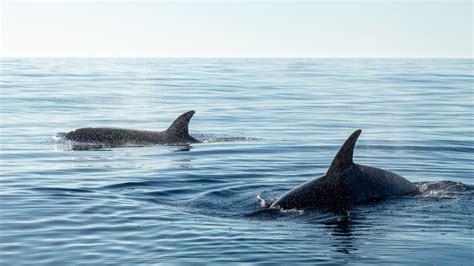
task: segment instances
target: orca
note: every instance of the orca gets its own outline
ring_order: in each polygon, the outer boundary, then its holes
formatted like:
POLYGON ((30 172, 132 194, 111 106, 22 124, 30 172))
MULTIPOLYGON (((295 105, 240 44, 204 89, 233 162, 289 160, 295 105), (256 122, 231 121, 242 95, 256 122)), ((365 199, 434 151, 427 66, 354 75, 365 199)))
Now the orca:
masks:
POLYGON ((356 142, 362 131, 358 129, 344 143, 335 157, 326 173, 322 176, 308 181, 290 190, 281 197, 271 204, 270 208, 289 209, 300 209, 324 207, 338 211, 346 210, 355 204, 377 200, 393 196, 397 196, 415 194, 418 192, 417 186, 406 179, 392 172, 385 170, 373 167, 355 164, 353 161, 353 154, 356 142))
POLYGON ((97 127, 81 128, 72 130, 65 135, 66 139, 78 142, 96 143, 105 144, 111 146, 130 145, 163 144, 167 145, 199 143, 200 141, 189 135, 188 130, 189 123, 195 112, 193 111, 189 111, 179 116, 171 125, 169 128, 162 132, 141 130, 136 130, 119 128, 97 127))

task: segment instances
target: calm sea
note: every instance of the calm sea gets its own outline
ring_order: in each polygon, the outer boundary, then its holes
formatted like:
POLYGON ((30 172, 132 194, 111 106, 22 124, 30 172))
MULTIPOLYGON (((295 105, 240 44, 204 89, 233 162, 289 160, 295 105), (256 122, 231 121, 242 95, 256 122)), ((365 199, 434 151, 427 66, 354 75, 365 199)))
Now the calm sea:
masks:
POLYGON ((5 59, 1 60, 0 265, 41 264, 49 265, 92 264, 98 265, 180 263, 221 264, 227 262, 341 264, 450 264, 471 265, 474 258, 473 218, 474 204, 472 189, 474 168, 474 77, 473 59, 60 59, 5 59), (263 212, 257 197, 269 202, 300 183, 325 173, 339 147, 354 130, 363 129, 354 154, 355 162, 390 170, 430 188, 423 195, 397 198, 356 206, 347 213, 337 214, 322 210, 278 212, 263 212), (86 126, 163 130, 179 115, 188 110, 197 111, 190 125, 190 134, 205 142, 188 146, 159 146, 76 149, 69 142, 55 137, 57 133, 86 126), (442 183, 444 180, 462 183, 442 183))

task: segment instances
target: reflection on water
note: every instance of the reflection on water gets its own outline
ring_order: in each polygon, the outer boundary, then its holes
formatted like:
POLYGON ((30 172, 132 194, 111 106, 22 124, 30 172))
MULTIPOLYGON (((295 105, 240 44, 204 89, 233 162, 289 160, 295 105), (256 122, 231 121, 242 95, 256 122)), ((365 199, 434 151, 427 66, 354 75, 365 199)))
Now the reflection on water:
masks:
POLYGON ((342 215, 338 217, 336 217, 332 220, 325 222, 328 227, 327 229, 334 238, 335 242, 336 242, 333 246, 337 252, 345 253, 348 254, 358 250, 354 246, 354 237, 352 233, 352 217, 350 212, 347 212, 342 215))
POLYGON ((193 147, 190 145, 179 145, 181 146, 176 146, 176 148, 175 152, 186 152, 190 151, 193 147))
POLYGON ((192 157, 187 157, 189 158, 183 158, 177 159, 173 161, 175 165, 181 168, 186 169, 191 169, 193 168, 192 163, 192 157))

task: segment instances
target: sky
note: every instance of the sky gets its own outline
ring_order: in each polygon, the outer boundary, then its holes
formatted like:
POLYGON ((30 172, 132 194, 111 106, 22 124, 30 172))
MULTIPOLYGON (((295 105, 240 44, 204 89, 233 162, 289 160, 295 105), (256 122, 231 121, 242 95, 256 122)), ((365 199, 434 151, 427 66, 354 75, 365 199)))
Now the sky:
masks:
POLYGON ((0 3, 1 13, 1 56, 6 57, 346 57, 445 58, 473 58, 473 1, 450 0, 433 2, 412 0, 348 1, 305 1, 299 2, 265 1, 259 2, 226 0, 219 2, 196 1, 192 2, 174 1, 115 2, 111 1, 49 2, 24 2, 7 0, 0 3))

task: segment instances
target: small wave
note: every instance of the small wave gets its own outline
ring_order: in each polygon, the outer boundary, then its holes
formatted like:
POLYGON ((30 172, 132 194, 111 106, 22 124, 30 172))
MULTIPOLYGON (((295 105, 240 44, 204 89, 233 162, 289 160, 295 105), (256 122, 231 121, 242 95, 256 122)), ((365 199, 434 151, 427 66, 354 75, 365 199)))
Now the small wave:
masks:
POLYGON ((360 149, 364 149, 369 150, 373 149, 378 150, 400 150, 421 151, 440 151, 461 152, 467 152, 471 153, 474 152, 474 148, 468 147, 446 146, 424 146, 406 145, 400 146, 380 145, 358 145, 357 148, 360 149))
POLYGON ((192 198, 192 194, 193 195, 200 192, 196 189, 192 188, 171 188, 167 189, 164 189, 153 191, 146 192, 142 193, 142 196, 146 196, 150 198, 167 197, 175 197, 178 195, 184 195, 186 199, 187 198, 192 198))
POLYGON ((259 204, 260 209, 257 210, 250 213, 245 214, 242 216, 249 218, 274 218, 280 216, 282 216, 288 214, 296 214, 300 215, 304 214, 305 210, 301 209, 292 209, 288 210, 277 208, 271 208, 272 203, 277 199, 271 198, 267 199, 267 200, 260 195, 262 194, 257 194, 255 201, 259 204))
POLYGON ((274 208, 264 208, 266 209, 261 209, 254 211, 253 212, 244 214, 243 217, 247 218, 264 219, 273 219, 281 216, 284 215, 281 211, 280 209, 274 208))
POLYGON ((246 137, 212 137, 208 138, 202 139, 202 143, 210 144, 215 143, 223 143, 242 142, 249 142, 262 140, 258 138, 246 137))
POLYGON ((267 199, 265 199, 260 193, 258 194, 257 195, 255 201, 259 204, 260 208, 270 208, 270 206, 278 199, 271 197, 267 199))
POLYGON ((33 191, 45 193, 63 193, 67 194, 76 193, 92 193, 92 191, 84 189, 63 188, 54 187, 35 187, 30 189, 33 191))
POLYGON ((438 181, 436 182, 419 182, 415 183, 419 190, 422 197, 427 197, 448 198, 455 197, 469 193, 473 191, 473 186, 467 185, 463 183, 459 182, 449 181, 438 181))
POLYGON ((256 197, 256 201, 258 202, 260 207, 263 208, 267 208, 271 206, 270 202, 266 202, 265 199, 263 199, 260 195, 259 193, 256 197))
POLYGON ((144 187, 150 187, 156 185, 157 182, 153 182, 147 181, 149 182, 125 182, 121 183, 102 186, 101 189, 107 189, 105 190, 112 189, 130 189, 144 187))
POLYGON ((56 135, 51 137, 51 140, 56 143, 64 143, 69 141, 66 138, 67 133, 65 132, 58 132, 56 135))

